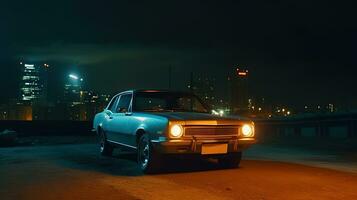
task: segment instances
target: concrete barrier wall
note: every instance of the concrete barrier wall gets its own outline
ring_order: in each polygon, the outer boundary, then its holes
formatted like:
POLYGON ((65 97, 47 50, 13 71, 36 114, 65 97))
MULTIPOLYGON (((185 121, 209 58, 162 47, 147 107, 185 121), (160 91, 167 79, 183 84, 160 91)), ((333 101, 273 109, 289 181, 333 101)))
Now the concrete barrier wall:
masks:
POLYGON ((54 120, 22 121, 2 120, 0 123, 0 132, 7 129, 9 130, 13 130, 17 132, 19 136, 32 136, 53 135, 87 135, 91 134, 92 125, 92 121, 70 121, 54 120))
MULTIPOLYGON (((340 138, 357 137, 357 120, 348 119, 348 120, 325 121, 327 122, 312 120, 297 121, 289 120, 280 120, 278 121, 274 120, 256 121, 256 131, 258 139, 287 136, 310 137, 323 137, 340 138)), ((2 120, 0 123, 0 132, 6 129, 13 130, 17 132, 21 136, 46 135, 84 135, 91 134, 92 125, 92 121, 79 121, 57 120, 45 120, 23 121, 2 120)))
POLYGON ((340 138, 348 138, 357 137, 357 120, 354 119, 321 121, 309 120, 308 119, 303 121, 295 120, 273 120, 255 121, 257 136, 259 138, 284 137, 288 136, 301 137, 317 137, 340 138))

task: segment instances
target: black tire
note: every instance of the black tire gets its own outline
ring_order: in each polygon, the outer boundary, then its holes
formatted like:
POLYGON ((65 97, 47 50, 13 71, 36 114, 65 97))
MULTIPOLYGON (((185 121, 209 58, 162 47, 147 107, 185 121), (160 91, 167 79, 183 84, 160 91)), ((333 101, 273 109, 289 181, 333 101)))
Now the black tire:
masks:
POLYGON ((101 155, 106 156, 112 156, 113 152, 113 148, 114 149, 112 145, 107 141, 106 136, 103 130, 100 129, 98 132, 98 134, 100 141, 99 140, 100 144, 100 151, 101 155))
POLYGON ((160 170, 161 166, 161 155, 157 152, 155 150, 147 134, 142 134, 144 135, 141 135, 138 141, 137 150, 137 161, 139 166, 144 173, 156 173, 160 170))
POLYGON ((223 156, 218 159, 220 165, 226 168, 237 168, 239 167, 242 155, 242 152, 238 152, 236 153, 231 153, 227 155, 223 156))

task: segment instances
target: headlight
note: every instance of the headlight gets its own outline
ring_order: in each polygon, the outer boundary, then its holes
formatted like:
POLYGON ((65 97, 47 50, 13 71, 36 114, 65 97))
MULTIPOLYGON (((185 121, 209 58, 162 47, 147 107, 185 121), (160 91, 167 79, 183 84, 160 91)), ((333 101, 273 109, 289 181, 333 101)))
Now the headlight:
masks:
POLYGON ((183 134, 183 127, 181 125, 177 124, 176 124, 172 126, 171 125, 170 132, 170 136, 173 138, 178 138, 182 136, 183 134))
POLYGON ((243 137, 253 137, 254 135, 254 127, 251 125, 246 124, 242 126, 241 131, 243 137))

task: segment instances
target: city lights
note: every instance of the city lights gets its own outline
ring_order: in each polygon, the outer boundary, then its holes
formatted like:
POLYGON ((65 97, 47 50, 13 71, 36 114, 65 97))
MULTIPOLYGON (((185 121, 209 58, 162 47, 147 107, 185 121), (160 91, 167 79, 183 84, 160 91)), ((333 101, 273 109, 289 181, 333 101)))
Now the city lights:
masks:
POLYGON ((248 70, 243 70, 238 68, 236 69, 238 76, 248 76, 248 70))
MULTIPOLYGON (((211 114, 219 116, 237 115, 246 117, 266 119, 278 117, 285 117, 296 116, 302 113, 309 113, 336 112, 337 109, 333 103, 325 104, 304 104, 299 108, 288 105, 275 105, 270 103, 266 103, 265 97, 258 97, 253 94, 249 94, 248 88, 248 70, 240 68, 233 68, 230 77, 228 81, 231 85, 230 94, 232 95, 230 100, 223 96, 216 96, 216 84, 215 79, 218 77, 209 77, 200 75, 189 84, 190 91, 200 97, 206 104, 211 106, 211 114)), ((109 95, 105 96, 99 95, 91 90, 88 90, 85 86, 84 78, 79 74, 74 71, 65 75, 66 81, 63 86, 63 91, 60 99, 57 99, 57 102, 61 102, 72 109, 68 114, 62 114, 64 119, 78 120, 89 119, 93 116, 94 112, 90 112, 86 109, 93 109, 98 103, 102 104, 110 101, 109 95), (93 106, 88 104, 93 102, 93 106)), ((37 105, 50 106, 52 102, 47 100, 48 88, 47 80, 50 78, 47 73, 50 65, 46 62, 38 63, 28 63, 24 61, 19 61, 22 69, 21 77, 19 77, 20 83, 18 99, 21 100, 17 103, 30 105, 35 101, 37 105)), ((147 90, 147 92, 157 92, 157 90, 147 90)), ((34 115, 34 119, 39 119, 39 117, 34 115)), ((103 104, 99 109, 103 109, 103 104)), ((22 119, 25 117, 18 117, 22 119)), ((54 110, 53 108, 48 110, 54 110)))
POLYGON ((213 115, 224 116, 225 115, 225 111, 222 109, 218 109, 220 110, 215 111, 217 110, 213 110, 211 111, 213 115))
POLYGON ((219 115, 219 112, 215 111, 217 110, 213 110, 211 111, 213 115, 219 115))
POLYGON ((44 91, 47 85, 45 76, 44 75, 45 73, 39 67, 35 66, 35 64, 24 64, 23 67, 22 71, 22 75, 20 85, 20 91, 21 99, 24 101, 30 101, 42 99, 44 100, 45 98, 44 91))
POLYGON ((219 115, 222 116, 224 115, 224 111, 223 110, 219 110, 219 115))
POLYGON ((24 64, 25 68, 28 69, 35 69, 34 64, 24 64))
POLYGON ((76 80, 80 79, 77 77, 79 76, 77 76, 73 74, 69 74, 69 78, 76 80))
POLYGON ((245 72, 238 72, 238 75, 241 76, 246 76, 248 74, 245 72))

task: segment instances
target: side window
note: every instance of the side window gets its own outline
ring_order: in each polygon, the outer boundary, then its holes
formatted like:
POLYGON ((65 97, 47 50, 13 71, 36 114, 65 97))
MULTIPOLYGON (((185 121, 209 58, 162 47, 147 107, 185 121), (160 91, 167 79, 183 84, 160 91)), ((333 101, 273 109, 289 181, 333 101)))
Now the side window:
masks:
POLYGON ((128 112, 132 97, 132 94, 123 94, 125 95, 121 95, 117 108, 117 112, 119 113, 124 112, 128 112))
POLYGON ((108 108, 107 109, 112 111, 113 113, 115 111, 115 107, 117 103, 118 99, 118 96, 114 97, 108 106, 108 108))

